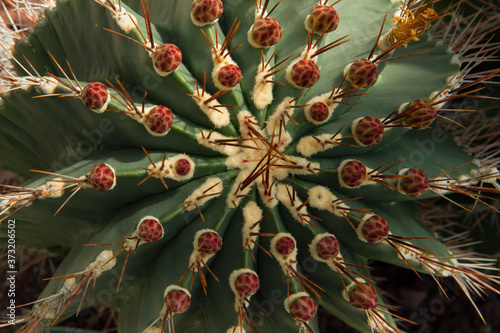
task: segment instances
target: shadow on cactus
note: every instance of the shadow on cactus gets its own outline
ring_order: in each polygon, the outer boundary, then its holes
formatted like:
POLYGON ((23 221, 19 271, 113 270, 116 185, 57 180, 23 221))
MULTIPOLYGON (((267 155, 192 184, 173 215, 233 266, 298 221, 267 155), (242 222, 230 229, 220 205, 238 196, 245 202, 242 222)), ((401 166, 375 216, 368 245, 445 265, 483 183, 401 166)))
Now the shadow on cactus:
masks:
POLYGON ((488 208, 488 197, 499 192, 495 165, 483 163, 465 152, 434 121, 452 112, 469 110, 447 108, 451 100, 471 95, 481 98, 476 85, 494 80, 500 71, 473 72, 476 65, 491 60, 499 44, 488 44, 488 34, 498 21, 493 4, 479 11, 490 20, 459 16, 457 5, 447 9, 448 15, 434 11, 432 1, 248 1, 107 1, 75 0, 50 3, 28 38, 18 41, 11 52, 16 70, 4 73, 0 122, 2 167, 14 170, 27 181, 21 186, 7 186, 1 197, 2 222, 1 244, 9 244, 8 226, 14 221, 17 244, 47 248, 67 248, 71 250, 32 309, 6 325, 15 323, 21 332, 37 331, 42 326, 53 325, 91 305, 107 301, 120 310, 119 332, 317 332, 317 306, 321 306, 362 332, 395 332, 412 323, 398 316, 394 306, 385 304, 368 267, 371 259, 409 268, 417 274, 431 274, 439 285, 442 278, 453 278, 470 298, 499 288, 493 262, 449 250, 430 228, 423 225, 412 200, 461 194, 488 208))

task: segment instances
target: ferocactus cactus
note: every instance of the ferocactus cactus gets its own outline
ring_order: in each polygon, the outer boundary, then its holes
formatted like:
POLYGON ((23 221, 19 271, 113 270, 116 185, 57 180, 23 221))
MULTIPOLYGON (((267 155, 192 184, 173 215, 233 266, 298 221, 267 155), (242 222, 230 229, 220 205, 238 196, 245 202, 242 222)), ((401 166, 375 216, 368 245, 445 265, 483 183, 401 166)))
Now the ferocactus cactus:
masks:
POLYGON ((7 245, 10 222, 15 220, 16 243, 56 250, 69 249, 69 253, 30 312, 15 317, 22 333, 55 324, 97 302, 108 302, 120 310, 118 332, 243 332, 317 332, 317 306, 322 306, 361 331, 398 332, 398 328, 369 271, 370 259, 383 261, 442 278, 454 278, 468 295, 498 288, 498 279, 488 273, 493 265, 451 250, 420 222, 412 201, 458 193, 488 206, 489 193, 498 193, 499 170, 461 150, 434 122, 445 115, 448 101, 475 93, 477 83, 488 84, 500 71, 471 72, 475 66, 491 58, 499 44, 488 45, 488 34, 498 15, 483 21, 461 16, 450 6, 451 17, 433 10, 433 1, 364 0, 360 1, 289 0, 285 1, 155 0, 63 0, 49 4, 30 35, 17 42, 10 53, 16 70, 4 73, 0 109, 0 141, 1 167, 17 172, 26 182, 20 186, 6 186, 0 198, 2 221, 1 243, 7 245))

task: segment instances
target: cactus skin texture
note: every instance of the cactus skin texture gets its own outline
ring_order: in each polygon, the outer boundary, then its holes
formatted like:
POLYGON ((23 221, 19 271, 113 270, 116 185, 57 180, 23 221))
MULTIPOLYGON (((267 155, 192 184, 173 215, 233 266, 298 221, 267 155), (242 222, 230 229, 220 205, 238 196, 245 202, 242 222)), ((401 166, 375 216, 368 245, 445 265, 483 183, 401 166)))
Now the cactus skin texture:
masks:
POLYGON ((16 318, 20 332, 31 332, 57 323, 97 303, 107 302, 119 310, 119 332, 243 332, 318 332, 316 308, 322 306, 361 332, 399 332, 395 310, 388 310, 369 269, 370 260, 383 261, 442 279, 455 279, 471 298, 476 288, 498 292, 499 278, 489 274, 496 263, 487 261, 480 269, 474 266, 483 259, 453 251, 421 222, 413 201, 457 193, 477 201, 478 207, 488 203, 488 195, 498 194, 499 171, 492 165, 482 164, 463 150, 437 126, 436 118, 447 113, 447 102, 472 93, 474 85, 498 76, 498 69, 474 75, 468 65, 488 61, 499 45, 481 47, 487 40, 490 21, 460 17, 451 6, 452 19, 433 11, 433 1, 347 0, 332 2, 323 0, 249 1, 126 0, 122 1, 61 0, 49 5, 29 36, 15 44, 11 52, 17 70, 3 75, 0 114, 0 167, 14 171, 26 181, 19 187, 7 187, 0 198, 1 217, 0 244, 7 246, 7 220, 16 219, 17 244, 69 252, 30 312, 16 318), (272 22, 271 41, 251 42, 253 24, 265 21, 272 22))

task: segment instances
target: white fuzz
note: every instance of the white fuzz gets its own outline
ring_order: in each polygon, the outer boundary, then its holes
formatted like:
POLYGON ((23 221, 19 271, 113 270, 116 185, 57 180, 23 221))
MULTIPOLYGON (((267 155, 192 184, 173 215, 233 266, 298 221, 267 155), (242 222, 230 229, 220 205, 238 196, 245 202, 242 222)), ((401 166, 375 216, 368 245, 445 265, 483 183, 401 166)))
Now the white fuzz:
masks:
POLYGON ((285 310, 289 313, 290 313, 290 308, 294 301, 300 298, 305 296, 309 296, 310 295, 305 292, 297 292, 299 293, 295 293, 288 296, 290 297, 285 298, 284 303, 285 310))
POLYGON ((185 210, 190 211, 197 208, 195 207, 200 207, 208 201, 217 197, 221 195, 223 191, 223 187, 222 180, 219 178, 212 177, 214 178, 209 178, 199 187, 189 195, 183 203, 185 206, 185 210))
POLYGON ((401 104, 398 109, 398 114, 400 114, 404 112, 409 105, 411 103, 406 102, 406 103, 401 104))
POLYGON ((129 13, 123 8, 120 10, 114 11, 113 14, 113 18, 116 22, 121 30, 125 32, 131 32, 129 31, 135 28, 136 28, 137 22, 137 18, 129 13))
POLYGON ((246 165, 249 164, 248 156, 247 152, 243 152, 227 157, 225 163, 227 168, 231 170, 234 169, 240 168, 247 169, 246 165))
MULTIPOLYGON (((438 102, 441 101, 446 100, 450 95, 450 90, 448 89, 445 90, 441 92, 439 91, 435 91, 430 94, 429 99, 431 101, 433 100, 438 102)), ((433 108, 437 110, 443 107, 447 102, 448 101, 445 101, 438 104, 434 105, 433 104, 433 108)))
POLYGON ((286 158, 294 164, 295 167, 296 168, 288 172, 290 173, 302 175, 313 175, 317 174, 320 167, 319 163, 314 162, 310 162, 306 159, 301 157, 295 156, 287 156, 286 158))
POLYGON ((114 256, 113 251, 109 250, 104 250, 99 254, 94 262, 92 262, 86 267, 85 271, 88 275, 88 273, 93 272, 93 277, 95 278, 99 277, 102 273, 111 269, 116 265, 117 260, 114 256))
POLYGON ((251 191, 252 185, 247 186, 242 191, 241 187, 241 183, 250 175, 250 171, 243 170, 238 173, 238 175, 231 188, 229 195, 227 196, 226 203, 228 207, 232 208, 236 208, 239 204, 242 199, 251 191))
POLYGON ((195 168, 195 164, 189 156, 185 154, 179 154, 162 161, 156 162, 155 165, 150 165, 147 170, 148 174, 152 177, 159 178, 169 178, 178 181, 183 181, 192 178, 194 174, 195 168), (184 159, 188 161, 190 165, 190 171, 185 175, 178 175, 175 171, 175 164, 179 159, 184 159))
POLYGON ((141 333, 162 333, 159 331, 161 331, 160 327, 152 326, 148 328, 141 333))
POLYGON ((195 19, 192 12, 191 11, 190 16, 191 20, 194 25, 198 27, 203 27, 208 25, 212 25, 216 23, 219 19, 218 18, 212 21, 206 22, 201 22, 195 19))
POLYGON ((60 288, 58 293, 50 295, 49 297, 42 299, 42 303, 34 306, 32 318, 41 318, 49 320, 55 319, 57 314, 56 310, 59 305, 62 301, 64 299, 74 291, 78 285, 74 276, 65 280, 62 287, 60 288), (58 301, 56 300, 61 299, 58 301))
POLYGON ((273 80, 273 76, 269 77, 264 77, 270 72, 266 67, 265 69, 263 64, 260 64, 258 68, 258 72, 256 76, 254 90, 253 88, 252 97, 253 101, 256 107, 260 110, 264 109, 266 107, 271 103, 273 99, 273 95, 272 90, 273 86, 271 82, 267 82, 267 80, 273 80))
POLYGON ((232 88, 224 86, 220 82, 218 78, 219 73, 222 68, 227 65, 238 65, 232 59, 230 55, 226 53, 225 57, 220 57, 222 47, 219 43, 216 47, 216 50, 212 50, 212 59, 214 67, 211 74, 214 85, 220 90, 233 90, 236 86, 232 88))
POLYGON ((190 297, 191 297, 189 290, 178 285, 170 285, 168 286, 167 286, 164 292, 163 296, 164 298, 172 291, 176 290, 180 290, 184 292, 190 297))
POLYGON ((385 33, 381 36, 377 45, 377 46, 380 50, 384 51, 390 47, 392 45, 388 42, 389 32, 388 32, 386 33, 385 33))
MULTIPOLYGON (((304 109, 304 113, 308 121, 314 124, 318 125, 327 122, 330 118, 334 110, 337 106, 341 99, 342 98, 334 98, 330 99, 331 91, 322 95, 316 96, 311 99, 306 103, 308 105, 304 109), (311 116, 310 111, 312 105, 319 102, 324 103, 328 108, 329 112, 329 116, 323 121, 318 121, 314 120, 311 116)), ((335 95, 332 96, 335 97, 335 95)))
POLYGON ((246 330, 241 326, 232 326, 225 332, 228 333, 246 333, 246 330))
POLYGON ((60 178, 56 178, 51 181, 47 181, 47 183, 37 188, 37 190, 41 190, 42 192, 41 198, 42 197, 57 198, 62 196, 64 193, 64 189, 65 183, 58 180, 63 180, 60 178))
POLYGON ((192 95, 193 100, 194 100, 200 108, 206 115, 216 128, 224 127, 230 124, 230 116, 229 112, 226 107, 219 107, 220 103, 215 99, 214 99, 209 102, 207 102, 212 96, 208 92, 196 91, 192 95))
POLYGON ((45 94, 53 94, 58 86, 58 84, 57 80, 52 77, 48 76, 44 76, 40 81, 39 86, 39 90, 45 94))
POLYGON ((442 194, 447 194, 451 192, 454 187, 462 185, 464 183, 458 183, 456 180, 445 177, 437 177, 433 179, 433 183, 432 184, 436 186, 442 187, 444 188, 433 188, 433 191, 435 191, 435 193, 442 194))
POLYGON ((60 290, 60 293, 62 293, 62 295, 69 295, 77 286, 76 279, 73 277, 65 280, 63 285, 60 290))
POLYGON ((281 202, 290 212, 293 218, 295 219, 303 225, 309 223, 310 219, 307 215, 308 215, 306 205, 302 205, 302 201, 298 197, 292 186, 284 184, 279 184, 277 187, 277 194, 276 196, 279 202, 281 202))
POLYGON ((202 129, 201 132, 196 135, 197 142, 201 145, 213 150, 220 152, 225 155, 232 156, 236 154, 240 151, 240 148, 233 146, 221 144, 216 143, 217 140, 233 139, 214 131, 204 132, 202 129))
POLYGON ((328 237, 336 237, 332 234, 327 232, 325 233, 317 234, 313 239, 309 245, 309 251, 312 257, 316 260, 322 262, 328 262, 332 260, 325 260, 319 257, 316 250, 318 244, 323 238, 328 237))
POLYGON ((471 171, 471 175, 475 178, 480 178, 480 182, 491 184, 497 189, 500 190, 500 186, 498 182, 499 179, 500 181, 500 171, 495 167, 482 167, 477 170, 475 169, 471 171))
POLYGON ((273 185, 271 189, 266 189, 266 188, 262 181, 257 181, 257 188, 260 194, 262 200, 265 205, 269 208, 273 208, 278 204, 278 200, 276 198, 277 187, 273 185))
POLYGON ((243 209, 243 216, 244 224, 242 230, 243 248, 251 250, 253 249, 257 240, 258 235, 251 235, 251 233, 259 233, 260 229, 260 224, 256 224, 262 217, 262 211, 258 205, 253 201, 249 201, 243 209))
POLYGON ((296 147, 297 151, 301 154, 307 157, 311 156, 319 152, 327 150, 333 148, 337 146, 341 143, 342 135, 340 134, 329 134, 325 133, 318 136, 306 136, 301 138, 298 143, 296 147))
MULTIPOLYGON (((248 111, 240 111, 237 116, 241 137, 246 138, 252 137, 256 137, 256 134, 252 131, 251 131, 249 126, 251 126, 260 136, 265 137, 265 133, 261 130, 259 126, 255 125, 256 121, 253 115, 248 111)), ((253 144, 255 147, 259 147, 264 148, 264 145, 253 144)), ((252 145, 249 141, 248 144, 252 145)))
POLYGON ((323 210, 332 211, 332 202, 338 198, 330 192, 328 188, 319 185, 309 189, 308 194, 309 203, 312 207, 323 210))
POLYGON ((285 114, 286 111, 289 116, 293 116, 294 108, 292 108, 295 104, 294 98, 290 97, 285 97, 282 102, 278 105, 272 115, 268 119, 266 129, 268 135, 277 135, 281 127, 285 127, 289 120, 289 119, 285 114))

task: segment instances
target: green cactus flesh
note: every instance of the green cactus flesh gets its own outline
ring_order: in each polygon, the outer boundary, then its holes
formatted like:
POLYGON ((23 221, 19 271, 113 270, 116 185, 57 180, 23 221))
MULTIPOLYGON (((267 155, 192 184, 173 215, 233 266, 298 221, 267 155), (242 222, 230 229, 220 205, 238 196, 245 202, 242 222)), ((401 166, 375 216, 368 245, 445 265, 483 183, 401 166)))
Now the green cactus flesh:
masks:
MULTIPOLYGON (((161 327, 178 332, 317 332, 316 303, 361 331, 397 332, 395 321, 385 309, 367 265, 373 259, 441 277, 496 283, 485 273, 472 273, 421 221, 412 201, 462 191, 475 199, 499 173, 488 174, 432 121, 436 116, 426 106, 416 115, 397 111, 401 105, 417 100, 444 100, 455 94, 464 74, 451 47, 431 37, 446 29, 447 20, 439 19, 432 34, 421 34, 416 23, 429 26, 431 19, 424 19, 424 7, 412 6, 416 18, 399 13, 410 26, 396 31, 416 30, 406 39, 396 39, 383 50, 375 47, 379 36, 397 25, 390 20, 403 3, 389 0, 343 1, 334 4, 339 26, 330 32, 322 16, 320 33, 310 34, 316 21, 308 17, 318 0, 287 0, 270 12, 277 1, 223 1, 222 16, 219 1, 193 1, 194 5, 215 5, 213 12, 191 19, 191 2, 184 0, 113 3, 84 0, 64 0, 49 8, 28 37, 18 42, 12 52, 19 76, 1 96, 0 117, 1 168, 14 170, 27 180, 19 189, 8 189, 1 199, 4 221, 15 219, 18 244, 70 251, 41 296, 35 310, 20 320, 24 332, 41 325, 52 325, 98 302, 109 302, 120 310, 119 332, 159 332, 161 327), (273 18, 261 24, 260 40, 247 41, 254 20, 264 17, 273 18), (115 19, 121 8, 129 13, 122 21, 136 17, 136 24, 118 25, 115 19), (346 65, 371 56, 359 68, 346 65), (424 171, 424 178, 415 176, 412 167, 424 171), (377 224, 364 222, 376 215, 377 224), (372 75, 368 84, 360 76, 372 75), (154 48, 167 43, 177 47, 154 48), (152 58, 163 63, 154 68, 152 58)), ((0 233, 0 242, 7 244, 7 232, 0 233)))

